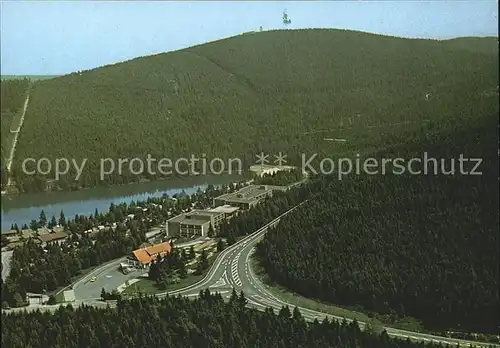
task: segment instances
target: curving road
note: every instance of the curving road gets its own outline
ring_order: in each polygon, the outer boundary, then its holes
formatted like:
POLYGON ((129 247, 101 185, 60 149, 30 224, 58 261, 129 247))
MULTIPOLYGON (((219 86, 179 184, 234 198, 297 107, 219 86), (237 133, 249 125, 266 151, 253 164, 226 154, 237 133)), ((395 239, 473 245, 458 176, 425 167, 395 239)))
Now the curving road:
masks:
POLYGON ((1 250, 1 260, 2 266, 1 277, 4 281, 10 273, 10 262, 12 258, 13 252, 12 250, 6 251, 1 250))
MULTIPOLYGON (((299 207, 304 202, 289 210, 261 228, 226 249, 220 253, 205 277, 200 281, 183 289, 157 294, 158 297, 182 295, 181 296, 195 297, 199 295, 200 291, 208 288, 212 292, 218 292, 226 298, 230 296, 233 288, 238 292, 243 291, 248 301, 248 305, 259 310, 264 310, 270 306, 278 312, 285 305, 292 309, 295 305, 281 300, 268 291, 252 270, 249 260, 257 244, 270 226, 276 226, 283 217, 299 207)), ((422 333, 408 331, 386 327, 384 328, 391 337, 409 338, 418 341, 423 341, 454 345, 480 347, 492 347, 497 345, 438 336, 422 333)), ((105 273, 110 269, 115 269, 121 259, 100 267, 74 284, 75 293, 78 301, 72 305, 84 305, 103 306, 102 302, 96 301, 96 297, 100 297, 101 286, 91 285, 94 290, 90 293, 84 292, 86 300, 81 300, 82 294, 80 288, 93 276, 105 273)), ((297 306, 306 321, 323 320, 326 316, 330 319, 343 320, 344 318, 298 306, 297 306)), ((358 321, 360 327, 364 328, 366 323, 358 321)), ((346 319, 349 323, 351 320, 346 319)))
MULTIPOLYGON (((125 274, 120 270, 120 263, 126 262, 126 256, 101 265, 61 291, 71 288, 74 290, 76 300, 86 301, 99 300, 101 296, 101 291, 103 287, 108 293, 116 289, 127 281, 141 276, 142 274, 147 273, 147 270, 135 270, 131 273, 125 274), (89 281, 94 277, 96 278, 94 282, 89 281)), ((176 247, 186 247, 204 242, 199 240, 198 240, 177 244, 176 247)))
MULTIPOLYGON (((281 218, 300 206, 299 205, 286 212, 279 217, 247 237, 223 251, 216 260, 204 279, 199 282, 188 287, 167 293, 158 294, 159 297, 168 295, 197 296, 201 290, 208 289, 212 292, 218 292, 226 295, 222 297, 228 297, 234 288, 238 293, 242 290, 247 298, 249 306, 262 310, 271 307, 277 311, 286 305, 292 310, 295 305, 281 300, 268 291, 252 270, 249 259, 255 248, 269 227, 277 225, 281 218)), ((413 340, 432 342, 453 345, 483 347, 490 347, 494 344, 489 344, 455 339, 385 327, 385 329, 390 336, 404 338, 409 338, 413 340)), ((323 320, 326 316, 330 319, 343 320, 344 318, 297 306, 306 321, 323 320)), ((360 327, 364 328, 366 323, 358 321, 360 327)))

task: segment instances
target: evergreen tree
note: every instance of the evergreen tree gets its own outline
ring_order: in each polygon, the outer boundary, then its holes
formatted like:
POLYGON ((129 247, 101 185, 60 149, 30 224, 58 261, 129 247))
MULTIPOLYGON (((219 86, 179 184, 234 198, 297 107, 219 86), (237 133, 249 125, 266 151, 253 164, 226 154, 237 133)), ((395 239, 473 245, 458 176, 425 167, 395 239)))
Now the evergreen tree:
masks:
POLYGON ((208 230, 207 235, 209 238, 213 238, 215 234, 215 233, 214 229, 211 223, 210 222, 208 230))
POLYGON ((196 257, 196 253, 193 245, 191 245, 189 251, 189 256, 191 260, 195 259, 196 257))
POLYGON ((237 303, 238 299, 238 295, 235 288, 233 287, 231 295, 229 301, 229 303, 234 305, 235 304, 237 303))
POLYGON ((227 238, 227 245, 230 246, 236 243, 236 239, 233 233, 231 232, 229 232, 227 238))
POLYGON ((55 296, 51 294, 49 297, 49 298, 47 302, 48 305, 52 305, 56 304, 56 300, 55 296))
POLYGON ((40 223, 39 222, 35 220, 31 220, 29 227, 31 229, 35 231, 40 227, 40 223))
POLYGON ((196 272, 198 275, 203 273, 209 266, 208 258, 207 257, 207 253, 205 249, 203 249, 198 260, 196 272))
POLYGON ((187 277, 187 270, 185 265, 183 261, 181 261, 179 265, 179 276, 182 280, 183 279, 187 277))
POLYGON ((50 229, 54 228, 57 224, 57 220, 56 220, 55 216, 52 216, 51 220, 48 225, 49 230, 50 229))
POLYGON ((47 222, 47 220, 45 212, 42 210, 39 217, 39 222, 40 226, 46 226, 47 222))
POLYGON ((291 316, 290 310, 288 306, 286 305, 282 307, 279 313, 279 317, 284 318, 290 318, 291 316))
POLYGON ((293 311, 293 315, 292 316, 294 320, 300 321, 302 322, 304 320, 300 311, 298 308, 298 307, 295 306, 293 311))
POLYGON ((62 210, 61 209, 59 220, 58 222, 60 226, 65 227, 66 227, 66 221, 65 216, 62 210))
POLYGON ((246 306, 248 302, 244 295, 243 291, 241 291, 237 301, 238 303, 239 308, 242 309, 246 306))
POLYGON ((225 244, 223 240, 221 239, 219 239, 217 243, 216 249, 218 253, 219 252, 220 252, 224 250, 225 248, 225 244))

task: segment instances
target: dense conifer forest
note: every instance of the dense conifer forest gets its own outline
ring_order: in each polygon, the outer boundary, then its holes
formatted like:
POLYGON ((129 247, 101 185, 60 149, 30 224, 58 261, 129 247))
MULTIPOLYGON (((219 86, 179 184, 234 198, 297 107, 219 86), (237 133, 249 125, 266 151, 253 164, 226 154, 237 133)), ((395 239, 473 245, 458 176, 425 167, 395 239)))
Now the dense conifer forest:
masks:
POLYGON ((119 300, 116 309, 98 309, 90 307, 82 307, 75 309, 63 307, 53 314, 38 312, 2 315, 2 346, 11 348, 42 347, 61 348, 65 347, 106 348, 137 347, 152 346, 166 348, 172 347, 243 348, 278 347, 315 348, 319 347, 366 348, 392 348, 443 347, 433 343, 415 343, 408 340, 392 339, 384 332, 361 331, 356 322, 349 323, 325 320, 321 322, 306 323, 299 310, 283 307, 277 314, 271 309, 262 312, 252 309, 245 308, 247 301, 242 292, 238 295, 234 291, 229 302, 224 302, 221 296, 207 291, 201 293, 199 299, 191 300, 184 298, 169 298, 161 299, 146 297, 123 301, 119 300))
POLYGON ((0 81, 0 94, 1 101, 0 108, 3 117, 7 113, 12 113, 14 114, 21 110, 25 100, 27 89, 29 83, 29 79, 14 79, 12 80, 4 80, 0 81))
MULTIPOLYGON (((481 175, 462 175, 456 162, 455 175, 351 174, 338 180, 336 175, 316 176, 304 187, 276 196, 223 224, 218 234, 232 244, 237 237, 253 231, 299 202, 310 200, 268 232, 257 250, 262 265, 273 280, 303 295, 345 306, 360 305, 367 311, 396 316, 415 316, 427 329, 492 332, 498 329, 498 221, 498 66, 497 39, 413 40, 340 30, 292 30, 250 34, 33 83, 25 124, 19 138, 12 175, 20 192, 43 191, 54 173, 44 177, 25 176, 19 169, 24 157, 88 160, 82 176, 75 182, 73 171, 54 184, 63 190, 94 186, 123 184, 142 179, 126 170, 99 181, 99 158, 172 158, 199 156, 242 159, 246 165, 253 164, 256 153, 287 153, 289 164, 300 164, 300 153, 338 158, 358 153, 379 158, 421 158, 424 152, 444 163, 447 171, 453 158, 482 158, 481 175)), ((2 315, 2 347, 125 347, 155 344, 164 347, 415 347, 414 343, 360 331, 356 325, 325 322, 306 325, 298 312, 284 309, 277 316, 244 308, 243 295, 224 304, 220 296, 205 294, 198 300, 142 298, 119 302, 117 309, 61 309, 54 314, 40 312, 2 315)), ((111 206, 109 212, 66 219, 62 213, 57 222, 71 235, 64 245, 42 247, 29 242, 14 251, 9 278, 2 280, 2 306, 24 305, 25 292, 51 291, 68 284, 84 270, 127 253, 145 241, 145 232, 165 220, 169 206, 152 209, 150 221, 123 218, 137 207, 131 205, 111 206), (83 232, 100 224, 109 225, 119 220, 116 229, 92 239, 83 232)), ((27 79, 11 83, 2 81, 2 175, 5 155, 4 135, 24 101, 27 79)), ((150 278, 162 282, 169 268, 153 266, 150 278)), ((295 179, 291 173, 260 179, 270 184, 295 179)), ((181 274, 182 264, 177 255, 171 255, 173 268, 181 274)), ((48 222, 43 217, 31 227, 36 228, 48 222)), ((175 213, 190 205, 190 200, 175 208, 175 213)), ((155 175, 144 174, 141 178, 156 179, 155 175)), ((469 172, 475 164, 468 162, 465 169, 469 172)))
MULTIPOLYGON (((398 138, 405 139, 442 120, 459 120, 469 117, 472 112, 490 112, 497 103, 498 65, 495 38, 453 42, 397 38, 352 31, 313 29, 262 32, 234 37, 173 52, 138 58, 126 62, 45 80, 34 82, 24 126, 19 138, 12 175, 20 192, 46 189, 45 181, 54 179, 54 173, 41 177, 23 175, 20 167, 24 158, 70 158, 80 162, 88 158, 83 175, 76 181, 74 170, 50 186, 66 190, 99 185, 111 185, 139 181, 141 176, 131 174, 126 163, 120 176, 116 173, 99 180, 100 159, 145 158, 149 154, 156 159, 167 157, 173 160, 193 154, 199 157, 240 158, 246 167, 254 163, 256 153, 286 153, 289 164, 300 164, 300 153, 345 154, 377 149, 398 138), (336 138, 346 139, 342 145, 329 140, 336 138)), ((155 169, 156 174, 142 176, 151 180, 159 175, 155 169)))
POLYGON ((293 184, 302 180, 303 178, 303 174, 301 169, 293 169, 289 171, 286 170, 273 173, 264 173, 263 175, 254 177, 254 184, 259 185, 268 185, 285 186, 293 184))
MULTIPOLYGON (((425 150, 430 158, 445 159, 445 170, 451 170, 450 158, 456 159, 455 175, 397 175, 389 173, 385 175, 352 175, 339 181, 334 175, 321 178, 323 187, 319 196, 285 218, 275 230, 267 233, 259 248, 262 263, 272 279, 301 294, 344 305, 360 305, 370 311, 401 316, 409 315, 420 319, 427 328, 498 332, 499 229, 497 115, 492 113, 491 117, 477 117, 472 123, 457 125, 421 136, 422 140, 394 146, 379 153, 379 158, 404 158, 421 157, 425 150), (462 153, 464 158, 483 158, 479 170, 483 175, 460 175, 458 160, 462 153)), ((464 170, 469 172, 475 164, 465 162, 464 170)), ((428 171, 433 171, 434 163, 430 162, 428 171)))

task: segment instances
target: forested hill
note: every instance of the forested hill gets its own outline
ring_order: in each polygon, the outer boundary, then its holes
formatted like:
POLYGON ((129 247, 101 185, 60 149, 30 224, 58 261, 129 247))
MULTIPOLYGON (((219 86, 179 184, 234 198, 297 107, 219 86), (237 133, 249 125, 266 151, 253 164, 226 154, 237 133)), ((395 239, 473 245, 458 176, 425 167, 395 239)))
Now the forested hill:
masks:
POLYGON ((474 37, 462 37, 464 38, 459 38, 442 41, 444 45, 458 49, 468 50, 473 52, 494 55, 498 57, 499 45, 498 37, 486 37, 482 38, 474 37))
MULTIPOLYGON (((499 219, 497 134, 498 114, 493 114, 489 117, 478 117, 469 124, 456 125, 423 135, 419 141, 411 141, 387 149, 378 155, 387 158, 422 158, 425 150, 430 158, 445 159, 445 170, 451 170, 450 159, 455 158, 455 175, 358 175, 353 175, 339 181, 332 176, 323 177, 320 182, 323 187, 318 198, 285 218, 276 229, 268 233, 259 248, 262 262, 272 279, 299 293, 347 306, 360 305, 369 311, 401 317, 406 316, 417 317, 429 329, 498 332, 499 245, 498 234, 499 219), (462 153, 464 158, 483 158, 479 170, 483 175, 461 175, 458 161, 462 153)), ((473 163, 464 164, 464 171, 470 171, 473 163)), ((428 173, 432 173, 434 164, 430 163, 428 173)))
POLYGON ((497 106, 498 62, 497 56, 457 48, 441 41, 405 39, 351 31, 318 29, 269 31, 238 36, 173 52, 139 58, 126 62, 34 83, 22 131, 19 136, 14 165, 15 181, 21 191, 45 189, 44 180, 54 178, 53 172, 42 179, 20 174, 20 166, 25 158, 66 158, 78 160, 89 159, 78 182, 73 182, 76 173, 72 172, 56 184, 64 189, 103 184, 117 184, 139 180, 138 176, 131 175, 125 166, 123 175, 108 176, 101 182, 98 174, 99 158, 144 158, 148 154, 157 159, 167 157, 174 160, 180 157, 199 156, 229 158, 239 157, 250 166, 261 151, 271 154, 281 151, 287 154, 289 163, 298 162, 302 153, 342 154, 375 149, 387 143, 388 135, 405 139, 419 133, 432 121, 452 120, 457 123, 476 113, 491 113, 497 106), (342 138, 348 140, 340 145, 324 138, 342 138))
POLYGON ((14 130, 18 128, 20 115, 22 111, 26 96, 29 84, 29 80, 25 78, 18 78, 20 79, 0 80, 0 117, 1 139, 1 146, 0 153, 1 159, 0 168, 2 189, 7 182, 8 178, 4 171, 4 167, 10 154, 13 140, 13 135, 10 129, 14 130))

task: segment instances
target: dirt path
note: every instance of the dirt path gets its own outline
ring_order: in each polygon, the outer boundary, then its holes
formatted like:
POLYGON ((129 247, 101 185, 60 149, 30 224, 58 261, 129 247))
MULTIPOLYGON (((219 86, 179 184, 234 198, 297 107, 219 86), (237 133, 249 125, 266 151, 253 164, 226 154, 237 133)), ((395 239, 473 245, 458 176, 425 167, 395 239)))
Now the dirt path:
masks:
MULTIPOLYGON (((15 151, 17 144, 19 133, 21 129, 24 122, 24 119, 29 101, 30 94, 31 88, 31 82, 28 88, 26 99, 23 108, 21 116, 17 130, 10 130, 14 135, 9 156, 7 160, 7 171, 10 172, 11 170, 12 164, 14 157, 15 151)), ((11 177, 9 176, 7 186, 8 188, 11 184, 11 177)))

